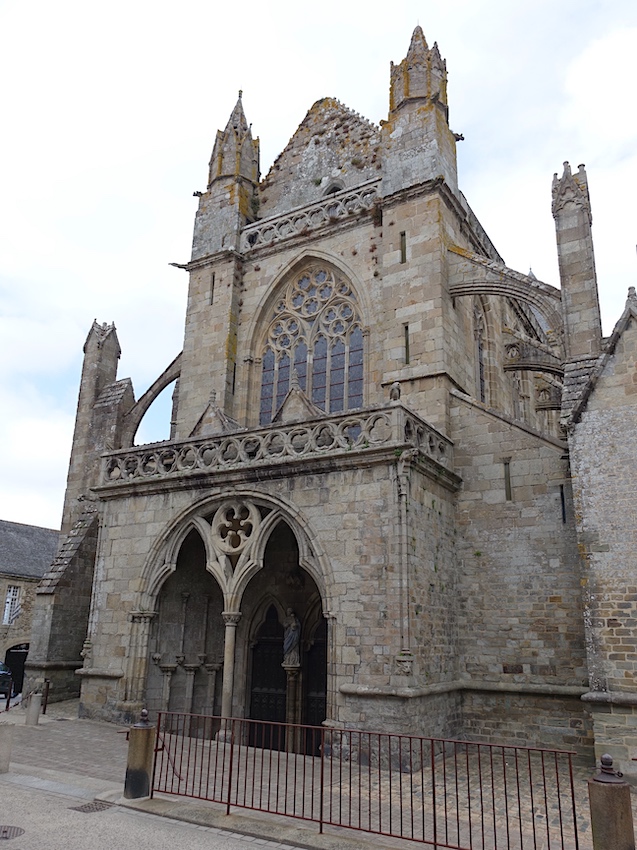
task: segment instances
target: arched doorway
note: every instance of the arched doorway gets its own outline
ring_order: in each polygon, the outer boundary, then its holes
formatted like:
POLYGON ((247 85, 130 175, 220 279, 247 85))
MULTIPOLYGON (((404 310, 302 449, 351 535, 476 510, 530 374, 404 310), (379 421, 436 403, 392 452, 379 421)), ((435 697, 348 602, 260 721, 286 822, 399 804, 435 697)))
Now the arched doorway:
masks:
POLYGON ((152 711, 166 710, 199 714, 218 714, 220 709, 220 671, 222 666, 224 639, 222 613, 223 597, 218 584, 206 569, 206 554, 203 542, 198 532, 193 529, 185 538, 180 548, 174 572, 164 581, 157 599, 156 612, 149 643, 150 659, 146 693, 148 709, 152 711))
POLYGON ((246 706, 249 718, 273 722, 301 723, 320 726, 326 717, 327 657, 326 648, 327 634, 318 587, 309 573, 300 566, 298 545, 293 532, 282 520, 273 530, 264 551, 263 567, 249 583, 242 600, 242 616, 249 624, 246 706), (298 632, 298 639, 293 634, 291 644, 298 643, 297 649, 286 652, 286 636, 291 630, 298 632))

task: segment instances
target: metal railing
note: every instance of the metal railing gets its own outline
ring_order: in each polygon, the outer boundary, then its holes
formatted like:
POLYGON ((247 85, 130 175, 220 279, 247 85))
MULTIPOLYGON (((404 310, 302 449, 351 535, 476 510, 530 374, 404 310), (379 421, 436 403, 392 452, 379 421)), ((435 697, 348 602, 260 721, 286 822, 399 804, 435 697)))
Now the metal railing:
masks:
POLYGON ((574 753, 402 735, 161 712, 158 719, 153 792, 199 798, 223 804, 228 814, 233 806, 317 822, 321 831, 329 825, 411 840, 455 850, 509 849, 578 850, 578 843, 572 763, 574 753))

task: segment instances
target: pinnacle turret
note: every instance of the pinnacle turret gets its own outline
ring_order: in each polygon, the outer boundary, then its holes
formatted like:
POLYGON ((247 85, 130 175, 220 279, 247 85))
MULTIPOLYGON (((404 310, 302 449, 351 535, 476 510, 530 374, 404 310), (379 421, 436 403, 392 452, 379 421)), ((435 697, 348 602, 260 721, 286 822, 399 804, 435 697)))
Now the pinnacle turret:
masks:
POLYGON ((414 30, 406 57, 399 65, 391 63, 390 82, 390 111, 400 108, 407 100, 424 99, 437 103, 444 109, 446 118, 447 94, 446 88, 447 80, 446 65, 440 53, 436 42, 430 50, 421 27, 417 26, 414 30))

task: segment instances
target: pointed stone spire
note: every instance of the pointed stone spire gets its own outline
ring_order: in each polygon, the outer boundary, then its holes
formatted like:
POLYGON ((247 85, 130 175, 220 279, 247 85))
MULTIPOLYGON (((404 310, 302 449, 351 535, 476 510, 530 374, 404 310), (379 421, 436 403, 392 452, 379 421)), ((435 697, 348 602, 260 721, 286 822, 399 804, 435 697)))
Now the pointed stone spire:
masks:
POLYGON ((418 24, 413 32, 409 48, 405 59, 410 63, 425 58, 428 50, 428 46, 422 28, 418 24))
POLYGON ((242 102, 242 91, 240 90, 236 104, 232 111, 224 131, 218 130, 209 166, 209 172, 208 191, 212 187, 213 183, 221 177, 238 176, 257 184, 259 177, 259 141, 252 139, 251 128, 246 119, 242 102))

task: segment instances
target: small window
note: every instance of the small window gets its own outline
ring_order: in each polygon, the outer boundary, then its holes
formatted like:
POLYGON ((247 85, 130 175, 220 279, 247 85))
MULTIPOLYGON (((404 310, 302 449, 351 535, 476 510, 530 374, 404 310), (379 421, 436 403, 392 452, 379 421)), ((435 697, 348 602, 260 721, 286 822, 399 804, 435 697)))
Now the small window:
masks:
POLYGON ((406 232, 404 231, 400 233, 400 251, 401 257, 400 261, 403 265, 407 260, 406 243, 406 232))
POLYGON ((20 596, 20 587, 9 585, 5 602, 3 618, 3 625, 12 625, 21 613, 20 596))

